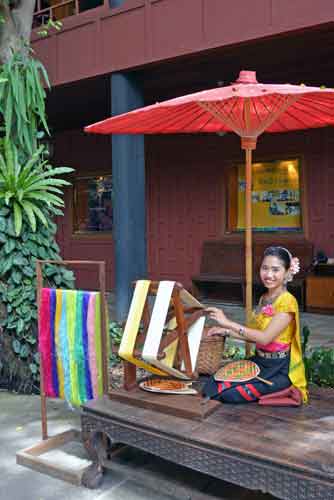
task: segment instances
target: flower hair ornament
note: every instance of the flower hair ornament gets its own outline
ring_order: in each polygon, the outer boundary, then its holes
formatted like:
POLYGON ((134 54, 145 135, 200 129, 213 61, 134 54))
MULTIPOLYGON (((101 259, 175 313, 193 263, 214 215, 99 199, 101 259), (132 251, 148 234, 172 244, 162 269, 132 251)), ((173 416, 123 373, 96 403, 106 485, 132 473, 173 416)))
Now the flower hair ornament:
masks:
POLYGON ((286 281, 287 282, 291 282, 293 279, 294 275, 300 272, 300 261, 298 257, 293 257, 290 251, 284 247, 279 247, 282 249, 287 252, 290 258, 290 265, 287 276, 286 281))

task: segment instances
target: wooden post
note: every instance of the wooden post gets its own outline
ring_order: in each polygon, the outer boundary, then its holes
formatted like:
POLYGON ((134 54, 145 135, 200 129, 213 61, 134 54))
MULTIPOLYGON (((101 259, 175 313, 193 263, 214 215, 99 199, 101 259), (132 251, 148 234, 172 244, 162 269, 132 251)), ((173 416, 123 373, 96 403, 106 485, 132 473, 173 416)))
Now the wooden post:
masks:
MULTIPOLYGON (((42 356, 40 354, 40 386, 41 408, 42 434, 42 439, 45 440, 48 438, 47 423, 47 417, 46 398, 44 384, 44 369, 42 356)), ((37 300, 38 322, 38 332, 39 330, 39 316, 41 297, 41 292, 43 285, 42 267, 42 263, 38 260, 36 260, 36 269, 37 291, 37 300)))
MULTIPOLYGON (((253 285, 252 274, 252 202, 252 150, 254 150, 256 146, 256 139, 250 138, 242 138, 242 147, 245 151, 246 157, 245 180, 246 181, 245 194, 245 260, 246 282, 246 320, 248 325, 251 320, 253 303, 252 298, 252 289, 253 285)), ((246 355, 249 356, 251 349, 251 343, 247 342, 246 345, 246 355)))
POLYGON ((123 360, 123 367, 124 371, 123 378, 124 381, 123 386, 125 390, 129 391, 137 387, 136 367, 135 365, 127 361, 123 360))
POLYGON ((175 310, 175 314, 177 322, 177 328, 179 336, 179 341, 180 345, 179 348, 181 352, 181 358, 184 362, 186 375, 190 378, 193 376, 193 372, 191 362, 189 347, 188 341, 186 333, 186 327, 182 304, 180 299, 179 290, 175 287, 173 294, 173 299, 175 310))

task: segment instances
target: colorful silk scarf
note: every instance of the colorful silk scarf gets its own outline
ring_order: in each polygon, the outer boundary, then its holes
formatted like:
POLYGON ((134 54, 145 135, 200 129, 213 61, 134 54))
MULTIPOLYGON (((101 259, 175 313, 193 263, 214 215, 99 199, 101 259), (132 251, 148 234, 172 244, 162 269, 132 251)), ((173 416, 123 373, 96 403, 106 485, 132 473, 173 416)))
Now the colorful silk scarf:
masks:
POLYGON ((91 399, 103 396, 102 371, 102 343, 101 334, 100 293, 70 290, 65 290, 42 288, 39 315, 39 348, 41 359, 43 363, 43 379, 45 395, 49 397, 57 397, 68 400, 72 404, 78 406, 91 399))

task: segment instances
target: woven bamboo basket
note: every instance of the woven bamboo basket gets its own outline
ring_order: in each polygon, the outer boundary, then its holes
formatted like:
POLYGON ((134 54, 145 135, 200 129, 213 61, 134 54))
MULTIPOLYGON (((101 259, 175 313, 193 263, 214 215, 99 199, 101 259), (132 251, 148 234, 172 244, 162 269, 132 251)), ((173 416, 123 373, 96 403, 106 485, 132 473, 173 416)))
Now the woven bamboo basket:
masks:
POLYGON ((211 375, 215 373, 222 365, 222 357, 224 349, 225 342, 225 338, 217 336, 207 337, 207 328, 203 330, 203 334, 200 345, 197 361, 196 371, 200 374, 204 374, 211 375))

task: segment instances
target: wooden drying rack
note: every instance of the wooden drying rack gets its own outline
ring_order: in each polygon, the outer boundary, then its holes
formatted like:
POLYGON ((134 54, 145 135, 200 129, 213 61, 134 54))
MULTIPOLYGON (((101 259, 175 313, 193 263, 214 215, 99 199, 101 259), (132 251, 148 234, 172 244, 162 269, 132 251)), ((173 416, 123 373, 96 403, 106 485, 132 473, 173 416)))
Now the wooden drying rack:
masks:
MULTIPOLYGON (((36 260, 37 292, 37 302, 38 312, 40 309, 41 291, 43 287, 43 275, 42 273, 43 265, 48 264, 65 266, 72 265, 90 265, 98 267, 99 275, 99 289, 101 296, 100 306, 101 320, 101 332, 102 354, 102 375, 103 391, 104 395, 108 395, 109 383, 109 373, 107 353, 107 335, 106 296, 106 280, 105 261, 94 261, 64 260, 60 261, 52 260, 36 260)), ((48 439, 47 418, 46 398, 43 377, 44 373, 43 361, 41 356, 40 363, 40 383, 41 405, 42 435, 43 440, 48 439)))

